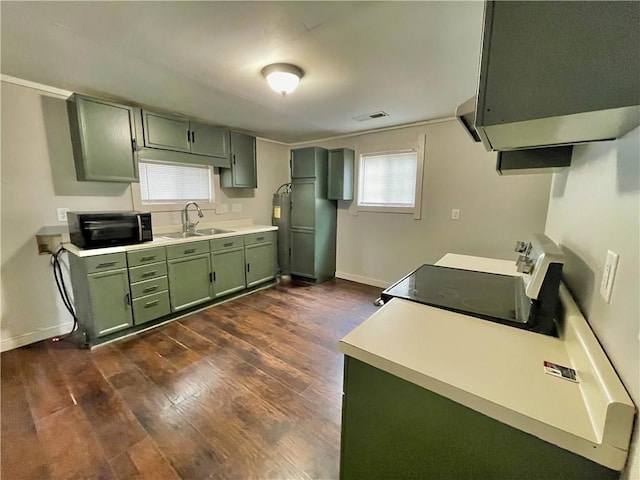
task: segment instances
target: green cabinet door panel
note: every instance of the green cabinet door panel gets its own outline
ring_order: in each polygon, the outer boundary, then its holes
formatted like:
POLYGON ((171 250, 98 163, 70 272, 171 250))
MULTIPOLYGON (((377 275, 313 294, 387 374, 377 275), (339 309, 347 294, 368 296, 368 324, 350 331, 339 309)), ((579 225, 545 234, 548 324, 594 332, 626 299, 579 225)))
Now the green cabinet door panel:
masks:
POLYGON ((355 152, 351 149, 342 148, 329 151, 328 170, 328 190, 327 197, 331 200, 353 200, 353 186, 354 160, 355 152))
POLYGON ((534 479, 538 480, 579 479, 613 479, 621 477, 619 473, 515 428, 500 422, 424 388, 347 356, 345 362, 340 471, 340 478, 346 480, 420 479, 441 480, 457 479, 496 480, 534 479))
POLYGON ((316 263, 315 240, 315 232, 306 230, 295 230, 291 229, 291 274, 311 278, 316 278, 316 263))
POLYGON ((126 268, 87 275, 88 288, 90 300, 93 329, 97 336, 102 336, 133 326, 128 274, 126 268))
POLYGON ((211 253, 212 275, 214 299, 246 288, 244 247, 236 247, 211 253))
POLYGON ((201 155, 217 157, 228 158, 230 147, 229 131, 227 128, 190 121, 191 141, 191 153, 201 155))
POLYGON ((320 149, 316 147, 309 147, 305 148, 297 149, 291 151, 291 178, 316 178, 316 170, 317 154, 320 149))
POLYGON ((256 141, 255 137, 235 132, 230 132, 231 156, 231 169, 221 169, 220 176, 221 186, 228 188, 257 188, 256 149, 256 141))
POLYGON ((276 270, 275 251, 274 243, 262 243, 245 246, 246 266, 246 285, 249 287, 265 282, 274 278, 276 270))
POLYGON ((291 187, 291 228, 314 229, 316 221, 316 181, 312 179, 306 179, 304 180, 294 180, 291 187))
POLYGON ((190 143, 189 120, 184 118, 161 114, 156 113, 143 110, 144 145, 147 147, 188 152, 190 151, 190 143))
POLYGON ((171 303, 171 310, 175 311, 187 308, 212 299, 212 290, 210 281, 211 265, 210 253, 201 254, 172 259, 167 261, 168 269, 169 288, 171 303))
POLYGON ((138 298, 133 300, 132 305, 135 325, 140 325, 163 316, 167 315, 171 312, 170 305, 169 295, 167 291, 157 293, 138 298))
POLYGON ((129 182, 138 182, 138 175, 134 144, 135 133, 134 125, 133 108, 75 94, 67 100, 70 129, 77 179, 81 181, 129 182))

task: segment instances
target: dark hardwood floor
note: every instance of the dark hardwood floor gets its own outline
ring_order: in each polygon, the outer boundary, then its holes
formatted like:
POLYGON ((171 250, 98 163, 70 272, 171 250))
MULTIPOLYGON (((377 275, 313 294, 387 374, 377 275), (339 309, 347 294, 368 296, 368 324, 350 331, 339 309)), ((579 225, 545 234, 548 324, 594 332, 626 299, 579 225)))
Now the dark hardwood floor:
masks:
POLYGON ((210 308, 161 327, 89 351, 77 349, 70 343, 45 341, 1 354, 1 479, 23 479, 202 479, 206 478, 243 479, 261 478, 330 479, 338 478, 343 357, 337 350, 337 341, 375 311, 372 301, 379 296, 380 289, 337 279, 320 285, 289 283, 266 289, 210 308))

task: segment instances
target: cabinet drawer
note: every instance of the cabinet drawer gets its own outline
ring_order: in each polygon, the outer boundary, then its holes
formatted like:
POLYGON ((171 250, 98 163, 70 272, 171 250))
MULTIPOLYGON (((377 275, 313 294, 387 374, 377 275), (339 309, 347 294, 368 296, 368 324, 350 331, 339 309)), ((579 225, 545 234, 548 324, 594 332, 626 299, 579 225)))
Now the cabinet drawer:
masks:
POLYGON ((85 258, 86 273, 89 274, 102 271, 126 268, 126 253, 114 253, 112 254, 100 255, 87 257, 85 258))
POLYGON ((168 289, 168 281, 166 276, 155 278, 135 283, 130 284, 132 298, 136 298, 157 293, 168 289))
POLYGON ((210 240, 210 251, 217 251, 232 248, 240 247, 244 246, 244 237, 240 236, 233 237, 221 238, 210 240))
POLYGON ((244 240, 244 245, 249 245, 258 243, 273 242, 275 238, 275 231, 268 231, 266 232, 257 233, 253 234, 245 235, 244 240))
POLYGON ((158 262, 162 261, 166 259, 166 252, 164 247, 159 247, 155 248, 137 251, 127 252, 127 259, 129 267, 135 267, 141 265, 158 262))
POLYGON ((133 300, 133 308, 134 324, 137 325, 159 318, 170 313, 169 295, 167 291, 164 291, 159 293, 146 296, 133 300))
POLYGON ((208 239, 203 241, 193 242, 180 244, 176 245, 166 246, 167 255, 167 259, 172 259, 179 258, 185 256, 200 254, 209 252, 209 243, 208 239))
POLYGON ((129 274, 130 282, 134 283, 166 275, 167 273, 167 266, 165 261, 136 267, 129 268, 129 274))

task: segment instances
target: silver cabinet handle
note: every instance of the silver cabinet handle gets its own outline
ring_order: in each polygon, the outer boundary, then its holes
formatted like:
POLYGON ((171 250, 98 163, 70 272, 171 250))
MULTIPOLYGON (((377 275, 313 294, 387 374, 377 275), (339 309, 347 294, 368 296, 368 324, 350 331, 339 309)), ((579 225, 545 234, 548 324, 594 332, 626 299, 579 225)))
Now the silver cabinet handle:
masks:
POLYGON ((158 271, 156 270, 152 271, 146 272, 141 275, 143 277, 148 277, 156 275, 158 271))
POLYGON ((149 302, 145 303, 144 308, 149 308, 158 305, 159 301, 160 300, 156 300, 149 302))

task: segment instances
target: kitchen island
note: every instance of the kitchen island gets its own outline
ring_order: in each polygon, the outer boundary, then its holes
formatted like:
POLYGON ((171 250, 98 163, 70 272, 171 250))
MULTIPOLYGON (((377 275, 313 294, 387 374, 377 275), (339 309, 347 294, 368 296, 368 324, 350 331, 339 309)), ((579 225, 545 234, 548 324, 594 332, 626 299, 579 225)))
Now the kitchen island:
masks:
MULTIPOLYGON (((563 330, 558 338, 509 327, 461 314, 395 298, 340 341, 339 348, 346 355, 341 456, 341 478, 617 478, 626 461, 635 408, 597 341, 566 289, 562 287, 560 293, 564 314, 563 330), (544 373, 543 361, 575 368, 578 375, 578 384, 544 373)), ((509 275, 516 275, 512 262, 448 254, 437 265, 509 275)))

